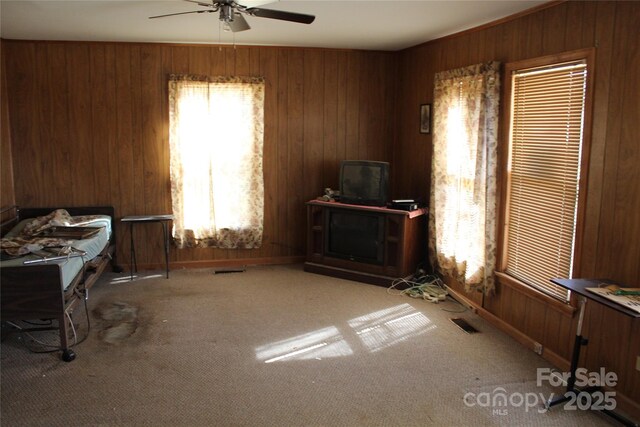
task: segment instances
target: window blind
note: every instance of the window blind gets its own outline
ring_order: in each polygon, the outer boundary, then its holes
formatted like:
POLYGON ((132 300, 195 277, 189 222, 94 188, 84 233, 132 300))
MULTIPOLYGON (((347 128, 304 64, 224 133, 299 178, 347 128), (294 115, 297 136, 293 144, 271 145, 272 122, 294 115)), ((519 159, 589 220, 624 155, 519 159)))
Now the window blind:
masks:
POLYGON ((547 67, 514 71, 512 75, 512 90, 508 201, 506 221, 506 273, 548 294, 564 301, 568 299, 568 291, 548 281, 553 277, 571 278, 572 273, 579 187, 581 148, 582 144, 587 72, 586 61, 577 61, 547 67))

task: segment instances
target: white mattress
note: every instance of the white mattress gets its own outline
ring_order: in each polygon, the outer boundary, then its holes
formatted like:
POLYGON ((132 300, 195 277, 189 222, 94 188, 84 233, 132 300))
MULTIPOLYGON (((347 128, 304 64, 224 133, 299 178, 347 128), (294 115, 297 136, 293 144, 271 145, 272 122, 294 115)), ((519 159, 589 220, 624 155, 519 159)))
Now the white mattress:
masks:
MULTIPOLYGON (((78 225, 85 227, 101 227, 100 231, 95 235, 90 238, 85 239, 71 240, 71 246, 75 249, 87 252, 84 257, 70 257, 62 260, 52 261, 47 261, 47 263, 54 263, 59 265, 62 279, 63 289, 67 288, 81 269, 84 263, 96 258, 108 243, 111 235, 111 218, 106 215, 102 215, 95 219, 78 225)), ((42 259, 42 257, 33 254, 29 254, 22 257, 6 260, 0 262, 0 268, 17 266, 18 267, 29 268, 30 265, 24 265, 25 261, 42 259)), ((10 237, 18 235, 25 225, 33 219, 26 219, 17 224, 13 229, 9 231, 5 237, 10 237)), ((32 265, 43 265, 40 263, 32 265)))

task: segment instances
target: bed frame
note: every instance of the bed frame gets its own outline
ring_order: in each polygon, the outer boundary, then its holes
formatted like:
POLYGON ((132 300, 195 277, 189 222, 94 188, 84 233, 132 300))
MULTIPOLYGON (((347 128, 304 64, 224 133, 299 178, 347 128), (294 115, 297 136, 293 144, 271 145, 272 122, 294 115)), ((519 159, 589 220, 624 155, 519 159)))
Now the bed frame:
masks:
POLYGON ((20 208, 14 206, 0 210, 0 231, 2 236, 20 221, 46 215, 57 209, 66 209, 71 216, 84 215, 109 215, 112 220, 112 234, 109 242, 98 256, 87 262, 68 287, 63 289, 60 267, 56 263, 16 267, 5 267, 0 269, 0 286, 1 318, 2 322, 24 320, 57 320, 57 326, 26 328, 20 331, 35 331, 59 329, 61 356, 64 361, 69 362, 77 357, 71 347, 75 344, 72 336, 69 335, 71 314, 75 308, 87 296, 86 291, 97 281, 109 262, 111 262, 112 270, 118 272, 123 270, 117 266, 115 258, 115 223, 114 208, 109 206, 80 207, 30 208, 20 208))

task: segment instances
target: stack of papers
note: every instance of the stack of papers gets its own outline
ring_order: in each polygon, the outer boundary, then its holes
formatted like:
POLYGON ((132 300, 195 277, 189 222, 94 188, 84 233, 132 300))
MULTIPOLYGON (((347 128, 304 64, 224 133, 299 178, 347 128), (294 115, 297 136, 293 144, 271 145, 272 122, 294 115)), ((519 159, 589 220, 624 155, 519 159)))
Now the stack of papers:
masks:
POLYGON ((589 291, 602 297, 619 304, 636 312, 640 314, 640 295, 616 295, 615 291, 604 288, 585 288, 589 291))

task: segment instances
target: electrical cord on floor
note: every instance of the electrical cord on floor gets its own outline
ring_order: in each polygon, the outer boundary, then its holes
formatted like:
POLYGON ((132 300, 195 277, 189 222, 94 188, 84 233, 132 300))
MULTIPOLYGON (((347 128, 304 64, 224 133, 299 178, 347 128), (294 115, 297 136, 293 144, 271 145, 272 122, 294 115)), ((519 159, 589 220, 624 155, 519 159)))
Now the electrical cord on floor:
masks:
POLYGON ((387 293, 398 295, 406 295, 413 298, 420 298, 435 303, 445 300, 448 294, 442 281, 437 276, 424 274, 419 274, 410 279, 401 278, 393 281, 391 286, 387 289, 387 293), (409 286, 406 288, 401 290, 396 288, 401 285, 409 286))
POLYGON ((443 281, 436 275, 427 274, 422 263, 417 268, 415 274, 409 279, 402 278, 394 280, 391 286, 387 289, 387 293, 398 295, 406 295, 415 298, 420 298, 435 303, 447 300, 447 298, 461 306, 463 310, 453 310, 442 308, 443 311, 454 313, 462 313, 469 309, 449 294, 443 281), (401 285, 409 286, 402 290, 396 288, 401 285))
MULTIPOLYGON (((46 343, 40 340, 19 325, 8 320, 6 323, 19 330, 20 334, 29 337, 34 342, 44 347, 52 348, 50 350, 37 350, 28 344, 27 340, 22 340, 25 346, 31 353, 51 353, 64 350, 60 345, 54 345, 46 343)), ((88 338, 90 330, 90 323, 86 299, 84 302, 86 317, 87 315, 87 333, 79 341, 78 339, 77 332, 70 315, 66 310, 65 315, 67 318, 71 327, 74 338, 74 343, 68 348, 72 348, 82 343, 88 338)))
POLYGON ((45 320, 44 323, 40 323, 31 321, 23 320, 24 323, 34 326, 51 326, 52 324, 52 320, 50 319, 43 319, 45 320))

